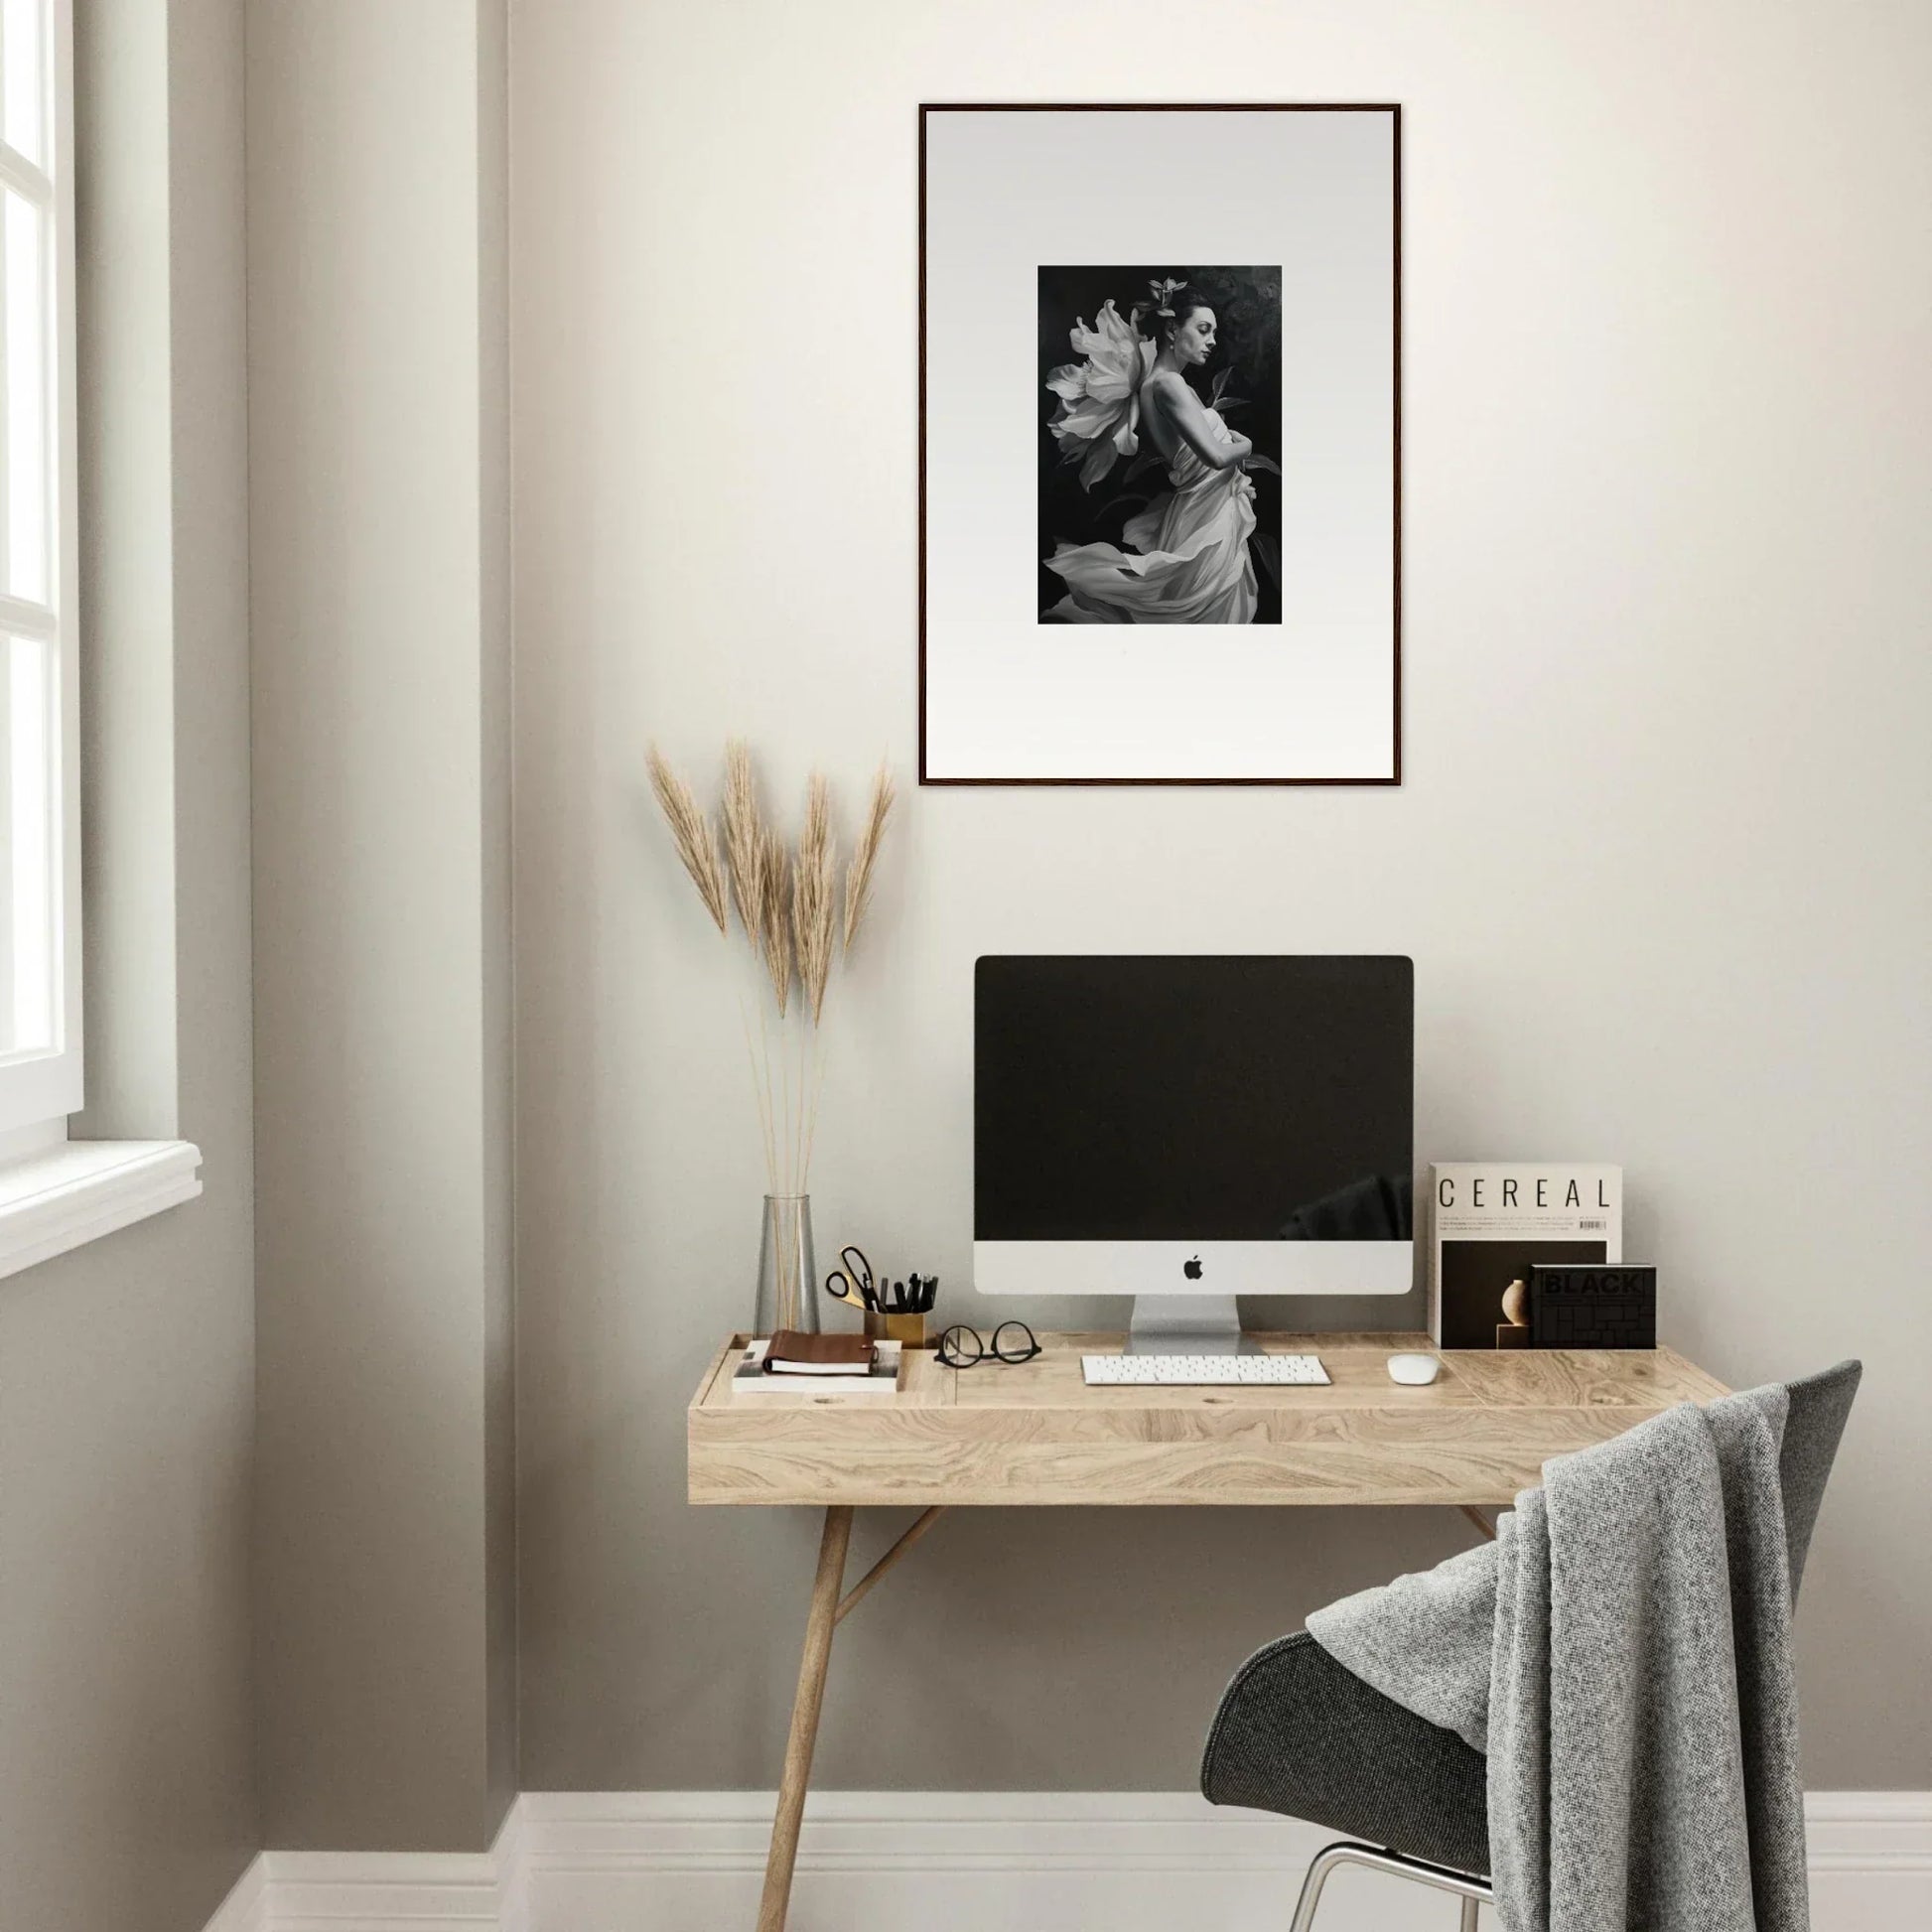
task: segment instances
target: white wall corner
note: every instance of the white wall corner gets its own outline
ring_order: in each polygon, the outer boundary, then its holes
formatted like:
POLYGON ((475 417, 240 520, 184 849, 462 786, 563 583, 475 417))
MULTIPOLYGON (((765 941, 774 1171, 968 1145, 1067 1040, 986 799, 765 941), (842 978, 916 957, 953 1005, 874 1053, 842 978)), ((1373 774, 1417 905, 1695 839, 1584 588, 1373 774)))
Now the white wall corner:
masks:
POLYGON ((248 1864, 207 1926, 206 1932, 267 1932, 267 1863, 264 1855, 257 1855, 248 1864))
POLYGON ((509 1809, 491 1851, 497 1890, 497 1932, 533 1932, 528 1815, 521 1797, 509 1809))
MULTIPOLYGON (((810 1800, 797 1868, 794 1923, 856 1932, 974 1932, 990 1923, 1035 1932, 1170 1932, 1174 1924, 1211 1923, 1230 1932, 1279 1932, 1312 1852, 1337 1835, 1300 1822, 1209 1806, 1192 1793, 826 1793, 810 1800)), ((704 1932, 754 1920, 773 1800, 768 1792, 526 1793, 512 1809, 491 1851, 474 1854, 264 1854, 207 1928, 213 1932, 704 1932)), ((1932 1792, 1830 1793, 1808 1797, 1814 1932, 1887 1932, 1932 1922, 1932 1792)), ((1441 1897, 1370 1872, 1342 1872, 1324 1898, 1322 1932, 1440 1932, 1441 1897)))

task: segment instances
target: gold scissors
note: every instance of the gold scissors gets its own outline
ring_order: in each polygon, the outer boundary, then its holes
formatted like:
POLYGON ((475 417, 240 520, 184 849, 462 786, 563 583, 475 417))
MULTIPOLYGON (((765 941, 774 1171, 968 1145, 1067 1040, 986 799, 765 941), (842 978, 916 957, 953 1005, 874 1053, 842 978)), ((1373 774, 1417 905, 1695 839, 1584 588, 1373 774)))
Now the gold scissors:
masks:
POLYGON ((852 1244, 840 1250, 841 1267, 826 1278, 825 1291, 834 1298, 869 1312, 878 1311, 879 1300, 871 1265, 864 1253, 852 1244))

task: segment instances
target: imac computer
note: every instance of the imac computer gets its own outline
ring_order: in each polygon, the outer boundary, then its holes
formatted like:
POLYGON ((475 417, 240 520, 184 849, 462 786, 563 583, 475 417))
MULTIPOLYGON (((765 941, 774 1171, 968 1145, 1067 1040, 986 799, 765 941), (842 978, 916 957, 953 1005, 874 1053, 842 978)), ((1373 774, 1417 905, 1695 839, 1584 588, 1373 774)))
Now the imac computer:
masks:
POLYGON ((1413 964, 1406 956, 984 956, 976 963, 974 1271, 977 1290, 994 1295, 1133 1295, 1130 1349, 1230 1354, 1241 1345, 1235 1295, 1402 1294, 1412 1286, 1413 964))

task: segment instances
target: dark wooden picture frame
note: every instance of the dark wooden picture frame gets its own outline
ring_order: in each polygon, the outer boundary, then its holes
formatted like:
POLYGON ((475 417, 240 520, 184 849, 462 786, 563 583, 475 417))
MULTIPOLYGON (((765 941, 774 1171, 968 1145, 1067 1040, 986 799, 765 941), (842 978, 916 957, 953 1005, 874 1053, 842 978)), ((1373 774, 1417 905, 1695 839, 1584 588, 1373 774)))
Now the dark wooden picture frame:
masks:
POLYGON ((936 786, 1007 785, 1399 785, 1402 781, 1401 263, 1401 109, 1398 103, 1115 102, 921 102, 918 123, 918 783, 936 786), (929 284, 928 120, 934 114, 1186 113, 1295 114, 1389 114, 1393 159, 1393 201, 1391 209, 1392 462, 1392 708, 1389 770, 1368 775, 1052 776, 1023 775, 933 775, 928 755, 929 482, 929 284))

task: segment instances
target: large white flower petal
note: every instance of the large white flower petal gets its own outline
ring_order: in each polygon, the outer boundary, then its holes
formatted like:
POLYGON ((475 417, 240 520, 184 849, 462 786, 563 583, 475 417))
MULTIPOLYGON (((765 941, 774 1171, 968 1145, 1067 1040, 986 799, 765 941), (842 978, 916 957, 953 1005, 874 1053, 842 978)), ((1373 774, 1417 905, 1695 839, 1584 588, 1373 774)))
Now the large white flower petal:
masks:
POLYGON ((1109 344, 1115 353, 1124 357, 1138 346, 1138 335, 1127 321, 1121 317, 1113 301, 1109 298, 1097 315, 1095 329, 1109 344))
POLYGON ((1064 411, 1052 425, 1055 434, 1063 440, 1072 439, 1082 441, 1111 437, 1125 412, 1120 405, 1084 398, 1077 402, 1063 405, 1064 411))
POLYGON ((1108 345, 1107 339, 1103 333, 1089 331, 1083 319, 1076 319, 1076 324, 1069 334, 1069 341, 1076 353, 1083 357, 1106 353, 1108 345))
POLYGON ((1156 354, 1154 343, 1143 338, 1110 300, 1103 304, 1090 331, 1080 318, 1068 338, 1083 361, 1053 368, 1045 384, 1059 399, 1049 428, 1070 461, 1079 457, 1081 483, 1089 489, 1109 473, 1117 457, 1138 454, 1138 397, 1156 354))

